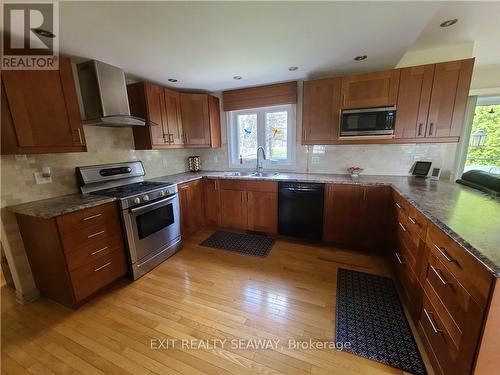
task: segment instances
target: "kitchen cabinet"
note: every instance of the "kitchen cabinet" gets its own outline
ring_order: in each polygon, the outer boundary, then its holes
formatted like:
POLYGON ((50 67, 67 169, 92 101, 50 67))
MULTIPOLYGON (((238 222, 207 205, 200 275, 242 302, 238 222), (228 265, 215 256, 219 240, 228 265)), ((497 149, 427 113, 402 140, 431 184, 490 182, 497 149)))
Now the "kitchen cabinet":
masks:
POLYGON ((2 70, 1 75, 2 80, 1 119, 1 154, 22 154, 72 152, 81 152, 86 151, 86 146, 70 59, 60 55, 58 70, 2 70))
POLYGON ((363 197, 363 188, 359 185, 337 184, 326 184, 325 189, 324 218, 324 224, 323 237, 324 241, 340 246, 350 247, 350 248, 358 246, 358 239, 361 209, 361 204, 363 197))
POLYGON ((303 91, 302 122, 302 144, 328 144, 336 141, 339 135, 340 105, 342 78, 337 78, 319 79, 304 82, 303 91))
POLYGON ((43 218, 18 214, 16 216, 32 272, 37 286, 42 294, 64 305, 71 307, 76 307, 98 291, 120 277, 126 274, 127 270, 126 259, 122 235, 119 210, 116 201, 51 218, 43 218))
POLYGON ((455 61, 440 63, 435 65, 435 69, 428 115, 428 123, 426 137, 436 138, 445 137, 459 137, 461 133, 465 112, 472 74, 474 59, 468 59, 466 60, 455 61))
POLYGON ((347 109, 379 107, 395 106, 397 99, 400 75, 400 69, 390 70, 345 76, 342 79, 341 95, 342 93, 341 109, 347 109))
POLYGON ((148 82, 138 82, 127 86, 131 114, 146 119, 146 124, 144 127, 134 126, 133 131, 136 149, 160 149, 182 147, 183 143, 182 134, 182 122, 180 108, 180 94, 176 92, 148 82))
POLYGON ((360 242, 359 248, 366 250, 382 253, 386 248, 388 241, 388 229, 390 228, 389 211, 391 196, 391 188, 387 186, 362 186, 362 200, 360 209, 359 232, 358 238, 360 242))
POLYGON ((203 191, 203 185, 202 180, 196 180, 194 181, 185 183, 178 185, 179 202, 181 221, 181 233, 184 239, 193 234, 204 225, 203 191))
POLYGON ((220 114, 219 103, 219 99, 213 96, 205 94, 180 93, 181 115, 183 125, 185 147, 209 147, 216 148, 221 146, 220 114))
POLYGON ((427 119, 434 74, 434 64, 405 68, 401 69, 401 74, 397 106, 397 110, 395 128, 395 137, 401 139, 410 138, 408 139, 425 137, 427 133, 427 119))
POLYGON ((218 180, 214 179, 203 179, 203 196, 205 219, 205 224, 211 226, 218 226, 220 221, 220 203, 219 195, 218 180))
POLYGON ((247 230, 247 211, 246 192, 243 190, 236 190, 222 189, 220 192, 220 201, 221 217, 220 222, 222 227, 240 230, 247 230))

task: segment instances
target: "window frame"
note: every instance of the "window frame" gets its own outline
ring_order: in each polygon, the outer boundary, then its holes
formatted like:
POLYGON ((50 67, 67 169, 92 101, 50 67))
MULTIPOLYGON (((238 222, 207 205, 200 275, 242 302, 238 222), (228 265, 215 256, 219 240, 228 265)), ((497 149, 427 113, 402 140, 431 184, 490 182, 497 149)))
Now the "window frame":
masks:
POLYGON ((269 106, 231 111, 227 113, 228 158, 229 164, 229 168, 235 169, 236 168, 247 169, 256 168, 256 158, 244 160, 243 164, 240 164, 238 151, 239 139, 237 116, 240 115, 257 114, 257 147, 261 146, 265 148, 265 114, 269 112, 275 112, 286 111, 288 116, 287 119, 287 159, 283 160, 270 160, 266 158, 263 162, 263 169, 287 169, 295 167, 296 135, 296 104, 284 104, 286 105, 269 106))

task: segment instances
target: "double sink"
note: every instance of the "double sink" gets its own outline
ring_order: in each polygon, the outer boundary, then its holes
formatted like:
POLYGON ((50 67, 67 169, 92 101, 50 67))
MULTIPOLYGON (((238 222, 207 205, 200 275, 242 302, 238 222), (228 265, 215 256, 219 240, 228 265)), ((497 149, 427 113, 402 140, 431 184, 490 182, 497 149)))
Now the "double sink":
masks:
POLYGON ((223 174, 225 175, 223 176, 242 177, 274 177, 279 175, 281 173, 275 172, 228 172, 223 174))

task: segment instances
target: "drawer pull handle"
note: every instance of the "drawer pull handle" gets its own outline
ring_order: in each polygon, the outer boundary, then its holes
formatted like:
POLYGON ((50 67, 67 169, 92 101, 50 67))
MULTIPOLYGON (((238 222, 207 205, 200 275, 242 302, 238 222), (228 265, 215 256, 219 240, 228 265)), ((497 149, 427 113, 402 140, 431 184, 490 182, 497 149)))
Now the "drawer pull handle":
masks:
POLYGON ((97 232, 87 236, 87 239, 89 239, 104 233, 105 231, 103 230, 98 232, 97 232))
POLYGON ((424 308, 423 310, 430 324, 432 329, 436 334, 442 332, 442 330, 438 328, 437 327, 433 320, 431 316, 433 313, 428 311, 424 308))
POLYGON ((395 251, 395 255, 397 259, 400 264, 404 264, 406 263, 405 261, 401 259, 400 255, 396 252, 395 251))
POLYGON ((98 214, 93 215, 83 218, 82 221, 86 221, 102 216, 102 214, 100 213, 98 214))
POLYGON ((410 216, 408 216, 408 218, 412 224, 417 225, 418 225, 418 221, 410 216))
POLYGON ((109 266, 110 264, 111 266, 111 262, 107 262, 107 263, 101 266, 96 268, 94 271, 95 272, 97 272, 109 266))
POLYGON ((404 232, 407 232, 407 230, 405 226, 400 222, 398 222, 399 226, 401 227, 404 232))
POLYGON ((445 259, 445 260, 449 262, 453 262, 455 261, 446 251, 444 247, 441 247, 437 245, 434 245, 435 247, 439 252, 445 259))
POLYGON ((403 207, 399 204, 398 204, 396 201, 395 204, 398 209, 402 209, 403 211, 403 207))
POLYGON ((90 255, 92 256, 101 252, 109 248, 107 247, 109 246, 106 246, 98 250, 91 252, 90 255))
POLYGON ((449 282, 444 278, 439 269, 436 269, 434 266, 430 265, 431 270, 432 270, 444 286, 451 283, 449 282))

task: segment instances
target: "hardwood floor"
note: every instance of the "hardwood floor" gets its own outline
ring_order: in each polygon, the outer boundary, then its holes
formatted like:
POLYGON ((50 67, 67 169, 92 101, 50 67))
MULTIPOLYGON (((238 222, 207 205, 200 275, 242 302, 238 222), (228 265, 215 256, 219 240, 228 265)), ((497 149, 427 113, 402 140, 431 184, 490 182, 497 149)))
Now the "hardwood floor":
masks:
MULTIPOLYGON (((198 246, 211 232, 203 229, 189 238, 182 250, 148 274, 133 283, 123 281, 74 312, 45 298, 26 305, 17 304, 12 289, 2 287, 2 345, 1 350, 2 374, 75 374, 298 374, 370 374, 403 374, 400 370, 344 352, 332 350, 288 349, 288 339, 306 340, 311 338, 326 341, 334 339, 336 268, 343 267, 389 276, 390 270, 383 259, 349 251, 278 241, 267 258, 261 259, 198 246), (261 338, 282 340, 277 349, 233 349, 230 344, 201 350, 182 348, 179 340, 174 348, 151 350, 151 340, 176 339, 196 340, 237 338, 249 340, 261 338)), ((159 346, 159 341, 153 341, 154 345, 159 346)))

